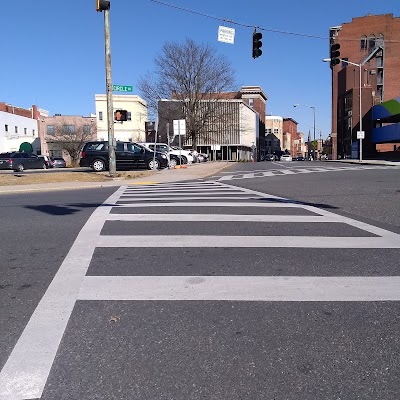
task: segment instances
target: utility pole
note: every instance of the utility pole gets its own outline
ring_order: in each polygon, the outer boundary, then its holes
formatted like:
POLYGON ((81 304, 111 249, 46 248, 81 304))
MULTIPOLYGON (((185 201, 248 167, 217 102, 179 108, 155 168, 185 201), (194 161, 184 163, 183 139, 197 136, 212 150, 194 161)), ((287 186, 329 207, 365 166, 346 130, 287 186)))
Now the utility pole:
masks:
POLYGON ((112 96, 113 88, 112 84, 111 61, 111 53, 110 30, 110 19, 109 15, 110 9, 110 1, 102 0, 96 0, 96 10, 100 12, 104 11, 104 24, 105 46, 106 77, 106 87, 107 109, 108 138, 109 158, 109 176, 113 177, 116 176, 116 160, 115 152, 114 125, 113 100, 112 96))

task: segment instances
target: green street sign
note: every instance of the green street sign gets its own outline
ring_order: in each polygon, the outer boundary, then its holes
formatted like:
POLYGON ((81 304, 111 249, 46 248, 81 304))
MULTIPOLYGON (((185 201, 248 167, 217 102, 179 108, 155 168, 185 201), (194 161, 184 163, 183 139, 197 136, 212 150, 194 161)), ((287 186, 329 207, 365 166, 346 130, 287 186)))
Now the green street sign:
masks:
POLYGON ((133 87, 132 86, 118 85, 113 85, 113 91, 124 92, 131 92, 133 91, 133 87))

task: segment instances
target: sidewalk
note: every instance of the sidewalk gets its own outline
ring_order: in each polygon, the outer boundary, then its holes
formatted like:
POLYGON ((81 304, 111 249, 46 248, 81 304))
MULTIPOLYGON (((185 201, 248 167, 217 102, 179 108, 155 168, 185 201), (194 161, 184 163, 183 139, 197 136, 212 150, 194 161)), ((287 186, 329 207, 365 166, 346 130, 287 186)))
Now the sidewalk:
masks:
POLYGON ((71 190, 93 188, 118 186, 148 184, 164 183, 198 179, 210 177, 218 173, 228 167, 231 163, 221 162, 209 162, 185 165, 185 168, 165 169, 158 171, 154 171, 151 175, 144 177, 132 179, 114 178, 110 178, 110 181, 94 182, 83 182, 77 181, 59 182, 39 184, 14 185, 6 186, 0 186, 0 194, 9 193, 20 193, 46 191, 63 190, 71 190))
POLYGON ((346 163, 362 165, 381 165, 392 166, 396 166, 400 167, 400 161, 377 160, 362 160, 361 162, 357 159, 340 159, 338 160, 324 160, 327 162, 335 162, 346 163))

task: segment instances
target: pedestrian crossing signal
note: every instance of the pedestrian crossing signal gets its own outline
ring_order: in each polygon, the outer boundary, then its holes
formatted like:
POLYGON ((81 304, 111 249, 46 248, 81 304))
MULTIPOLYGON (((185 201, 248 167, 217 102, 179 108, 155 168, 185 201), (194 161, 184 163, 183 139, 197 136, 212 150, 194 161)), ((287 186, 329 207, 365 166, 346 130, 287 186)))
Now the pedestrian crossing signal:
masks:
POLYGON ((109 10, 110 8, 110 1, 106 0, 96 0, 96 10, 97 12, 101 12, 105 10, 109 10))

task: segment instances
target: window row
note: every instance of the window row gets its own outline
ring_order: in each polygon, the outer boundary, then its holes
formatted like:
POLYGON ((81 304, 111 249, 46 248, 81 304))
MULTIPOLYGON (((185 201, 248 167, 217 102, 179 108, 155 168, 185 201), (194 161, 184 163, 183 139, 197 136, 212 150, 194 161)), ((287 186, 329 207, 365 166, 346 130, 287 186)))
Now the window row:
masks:
POLYGON ((380 35, 376 36, 372 34, 368 37, 366 36, 362 36, 361 39, 361 49, 368 49, 366 48, 372 49, 376 47, 382 46, 384 41, 384 35, 382 34, 378 34, 380 35))
MULTIPOLYGON (((7 124, 6 125, 5 123, 4 130, 7 134, 9 131, 9 125, 7 124)), ((20 127, 16 126, 14 128, 14 133, 18 134, 19 132, 19 128, 20 127)), ((24 134, 27 135, 28 133, 28 128, 23 128, 24 130, 24 134)), ((32 136, 35 136, 35 129, 32 129, 32 136)))
MULTIPOLYGON (((76 126, 74 125, 63 125, 57 128, 55 125, 48 125, 47 128, 47 135, 55 135, 56 133, 63 134, 72 134, 76 132, 76 126)), ((83 133, 86 134, 90 134, 91 132, 91 125, 83 125, 83 133)), ((79 126, 78 129, 79 131, 79 126)))

